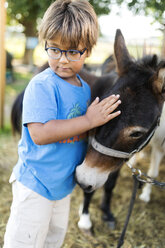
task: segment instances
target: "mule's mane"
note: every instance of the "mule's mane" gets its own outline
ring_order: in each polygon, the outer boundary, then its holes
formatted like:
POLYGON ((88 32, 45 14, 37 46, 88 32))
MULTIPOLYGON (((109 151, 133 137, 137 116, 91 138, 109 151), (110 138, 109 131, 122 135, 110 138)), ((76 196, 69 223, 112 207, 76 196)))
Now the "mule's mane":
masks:
MULTIPOLYGON (((146 55, 141 58, 138 58, 137 60, 133 57, 131 57, 132 59, 133 64, 136 65, 137 68, 139 68, 139 70, 147 69, 151 69, 155 71, 157 69, 158 63, 158 59, 157 55, 153 54, 154 55, 148 54, 150 55, 146 55)), ((110 73, 115 72, 116 70, 115 60, 115 56, 114 55, 110 55, 105 61, 102 66, 101 69, 102 76, 107 75, 110 73)), ((133 65, 132 68, 134 67, 133 65)))
POLYGON ((137 60, 137 65, 139 65, 141 67, 146 68, 150 68, 154 70, 156 70, 156 69, 158 65, 158 59, 157 55, 153 54, 155 55, 146 55, 140 59, 137 60))

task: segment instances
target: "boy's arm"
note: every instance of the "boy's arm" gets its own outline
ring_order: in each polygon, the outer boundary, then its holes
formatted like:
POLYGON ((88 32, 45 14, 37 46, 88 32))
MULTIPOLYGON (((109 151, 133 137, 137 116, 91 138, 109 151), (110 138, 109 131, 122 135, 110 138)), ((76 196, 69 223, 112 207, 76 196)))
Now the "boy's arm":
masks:
POLYGON ((29 123, 28 126, 29 132, 32 139, 34 143, 38 144, 36 145, 41 145, 53 143, 68 138, 70 138, 76 135, 79 135, 91 129, 104 124, 110 120, 114 118, 120 114, 120 111, 119 111, 112 113, 118 106, 121 102, 119 99, 119 96, 115 96, 113 95, 111 96, 106 98, 100 102, 99 103, 99 98, 96 98, 93 103, 89 106, 85 115, 78 117, 70 119, 62 120, 51 120, 46 123, 42 124, 43 123, 29 123))

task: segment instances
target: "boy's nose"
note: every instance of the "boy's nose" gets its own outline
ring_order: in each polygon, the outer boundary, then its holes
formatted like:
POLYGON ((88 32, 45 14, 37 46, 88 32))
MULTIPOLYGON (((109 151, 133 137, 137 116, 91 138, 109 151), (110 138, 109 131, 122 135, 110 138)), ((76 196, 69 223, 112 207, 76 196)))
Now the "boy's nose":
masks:
POLYGON ((62 52, 61 58, 58 60, 61 62, 68 62, 68 60, 66 56, 65 52, 62 52))

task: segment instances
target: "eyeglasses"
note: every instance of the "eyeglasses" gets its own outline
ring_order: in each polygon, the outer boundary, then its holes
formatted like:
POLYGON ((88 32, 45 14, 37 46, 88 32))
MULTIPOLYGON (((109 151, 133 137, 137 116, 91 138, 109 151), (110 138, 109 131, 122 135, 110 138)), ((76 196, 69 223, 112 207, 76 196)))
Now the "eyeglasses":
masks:
POLYGON ((81 57, 85 52, 88 49, 86 48, 82 51, 72 49, 66 50, 62 50, 58 48, 54 47, 47 47, 47 42, 45 42, 45 50, 50 58, 55 59, 56 59, 56 60, 61 58, 63 52, 64 52, 67 59, 71 61, 79 61, 81 57))

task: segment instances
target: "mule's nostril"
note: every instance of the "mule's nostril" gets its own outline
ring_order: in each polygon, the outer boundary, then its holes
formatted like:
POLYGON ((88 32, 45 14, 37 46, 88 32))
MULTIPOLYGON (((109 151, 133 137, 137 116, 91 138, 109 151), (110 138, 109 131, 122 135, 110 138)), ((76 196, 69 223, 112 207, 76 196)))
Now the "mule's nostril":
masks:
POLYGON ((92 185, 90 185, 88 186, 83 188, 84 191, 88 193, 92 192, 93 190, 93 189, 92 185))
POLYGON ((85 190, 87 190, 87 191, 92 189, 92 186, 90 184, 88 187, 87 186, 85 190))
POLYGON ((93 191, 93 186, 92 185, 88 185, 88 187, 86 184, 79 182, 78 181, 76 177, 75 178, 77 183, 85 192, 89 193, 93 191))

